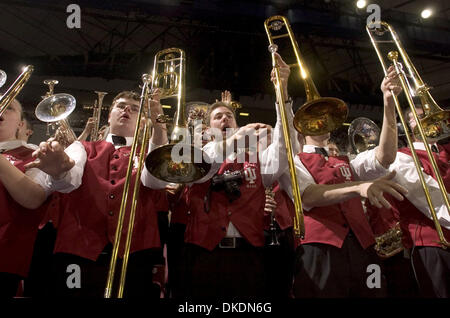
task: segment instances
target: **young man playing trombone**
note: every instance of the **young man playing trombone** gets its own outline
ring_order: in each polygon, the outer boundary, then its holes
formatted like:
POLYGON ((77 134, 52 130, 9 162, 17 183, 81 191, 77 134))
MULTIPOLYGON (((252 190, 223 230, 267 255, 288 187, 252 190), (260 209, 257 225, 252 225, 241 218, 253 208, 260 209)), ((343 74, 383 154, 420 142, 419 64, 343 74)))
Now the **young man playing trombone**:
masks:
MULTIPOLYGON (((399 149, 395 162, 391 164, 389 170, 398 172, 393 180, 409 190, 404 201, 397 201, 388 198, 392 206, 391 211, 383 211, 389 215, 377 221, 393 226, 395 222, 399 222, 402 233, 402 244, 405 249, 410 251, 412 260, 411 264, 421 295, 427 297, 437 297, 446 298, 450 297, 450 253, 448 249, 442 248, 431 214, 413 159, 411 149, 407 147, 399 149)), ((429 190, 430 198, 433 203, 438 221, 441 226, 444 238, 448 242, 450 242, 450 215, 441 193, 423 142, 412 133, 413 145, 423 168, 425 185, 429 190)), ((447 197, 450 189, 450 143, 439 144, 430 142, 429 144, 443 180, 447 197)), ((412 110, 408 108, 403 114, 411 132, 417 125, 412 114, 412 110)), ((423 115, 423 108, 415 108, 420 119, 423 115)), ((397 282, 395 287, 399 287, 402 282, 397 282)), ((373 214, 379 212, 375 210, 373 214)))
MULTIPOLYGON (((130 146, 133 141, 137 118, 139 113, 140 97, 136 93, 127 91, 117 94, 112 103, 108 120, 110 127, 110 132, 104 140, 92 142, 75 142, 66 149, 66 159, 75 163, 73 168, 59 179, 47 177, 47 186, 52 189, 64 193, 61 197, 61 211, 54 253, 54 272, 56 276, 55 295, 62 296, 102 297, 104 293, 114 239, 130 153, 130 146), (71 286, 66 285, 71 267, 74 274, 81 271, 78 283, 71 286), (71 263, 80 266, 73 270, 71 263)), ((163 192, 141 187, 139 193, 125 289, 125 297, 159 297, 159 292, 152 288, 152 266, 159 257, 160 240, 157 219, 157 211, 166 209, 166 198, 163 192)), ((150 103, 154 131, 152 137, 153 146, 167 143, 165 124, 157 123, 156 116, 163 113, 159 100, 159 91, 155 91, 150 103)), ((43 143, 35 155, 39 159, 32 165, 46 171, 48 167, 62 163, 51 158, 55 146, 50 143, 43 143)), ((122 258, 129 219, 129 213, 125 215, 124 228, 118 254, 122 258)), ((134 167, 131 180, 132 185, 136 176, 136 167, 134 167)))
MULTIPOLYGON (((361 197, 366 198, 377 206, 390 206, 383 196, 383 192, 389 193, 400 200, 407 191, 390 180, 394 174, 385 175, 389 166, 395 159, 397 141, 395 111, 392 93, 397 94, 401 91, 392 67, 380 86, 384 97, 384 117, 379 147, 362 153, 351 161, 345 156, 331 157, 326 150, 330 133, 318 136, 305 136, 306 142, 301 153, 294 158, 305 215, 305 239, 298 239, 297 257, 293 292, 295 297, 375 297, 384 295, 381 273, 378 278, 379 286, 372 288, 366 284, 368 276, 368 265, 377 263, 377 258, 372 248, 375 241, 361 203, 361 197), (359 179, 372 181, 355 181, 359 179)), ((281 181, 284 188, 290 188, 290 183, 281 181)))

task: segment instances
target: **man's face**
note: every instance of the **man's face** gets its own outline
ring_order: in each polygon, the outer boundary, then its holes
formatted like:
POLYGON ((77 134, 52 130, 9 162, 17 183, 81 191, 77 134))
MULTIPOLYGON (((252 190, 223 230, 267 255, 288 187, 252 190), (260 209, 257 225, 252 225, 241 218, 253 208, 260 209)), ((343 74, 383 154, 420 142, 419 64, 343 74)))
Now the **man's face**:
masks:
POLYGON ((21 113, 22 109, 20 104, 14 99, 0 118, 0 141, 15 140, 16 138, 16 134, 20 128, 24 126, 24 122, 21 119, 21 113))
MULTIPOLYGON (((411 131, 414 131, 414 129, 417 125, 417 124, 415 120, 412 112, 410 112, 409 111, 407 120, 409 125, 411 129, 411 131)), ((423 112, 422 108, 416 108, 417 116, 418 114, 419 119, 423 118, 423 112)))
POLYGON ((339 156, 340 153, 338 148, 336 144, 332 143, 329 143, 328 146, 328 150, 329 156, 339 156))
POLYGON ((229 128, 237 128, 237 124, 234 115, 231 110, 230 111, 227 107, 221 106, 216 108, 215 108, 210 115, 210 127, 218 129, 222 132, 222 136, 226 137, 226 129, 229 128))
POLYGON ((133 99, 125 98, 119 98, 115 103, 111 110, 109 115, 108 122, 110 125, 110 131, 112 134, 119 135, 125 137, 130 137, 134 136, 135 127, 140 105, 139 101, 133 99))

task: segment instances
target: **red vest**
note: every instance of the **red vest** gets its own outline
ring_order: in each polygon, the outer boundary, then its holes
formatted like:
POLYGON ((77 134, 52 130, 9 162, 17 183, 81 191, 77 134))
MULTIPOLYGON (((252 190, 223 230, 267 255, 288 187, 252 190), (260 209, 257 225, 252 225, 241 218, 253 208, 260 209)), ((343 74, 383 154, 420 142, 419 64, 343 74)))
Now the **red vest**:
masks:
MULTIPOLYGON (((304 211, 305 231, 305 239, 297 241, 300 244, 313 243, 320 243, 332 245, 341 248, 350 227, 353 232, 364 249, 375 243, 373 234, 363 209, 359 196, 340 203, 321 207, 314 207, 308 211, 304 211)), ((329 157, 327 161, 322 155, 313 153, 299 153, 299 157, 314 179, 317 184, 337 184, 354 181, 353 172, 349 164, 349 160, 346 156, 334 157, 329 157)))
MULTIPOLYGON (((83 142, 87 155, 87 160, 84 170, 81 187, 68 194, 62 195, 61 200, 62 212, 59 219, 58 232, 54 252, 69 253, 95 261, 104 248, 109 242, 113 243, 116 229, 130 152, 130 147, 123 147, 116 150, 111 143, 105 141, 83 142)), ((151 248, 160 247, 160 240, 156 211, 167 211, 167 201, 164 191, 148 189, 140 184, 140 189, 131 246, 131 252, 151 248)), ((123 255, 124 246, 128 229, 130 206, 133 191, 129 192, 128 199, 128 206, 124 221, 119 256, 123 255)), ((134 169, 130 189, 134 188, 136 169, 134 169)))
MULTIPOLYGON (((412 203, 405 199, 402 201, 394 201, 395 208, 399 211, 401 228, 404 234, 403 242, 405 247, 410 248, 414 241, 416 246, 440 246, 438 243, 438 236, 433 221, 427 217, 415 207, 412 203)), ((440 154, 434 154, 438 167, 446 188, 446 192, 450 192, 450 143, 443 146, 439 146, 440 154)), ((431 164, 428 159, 426 151, 422 150, 415 150, 420 160, 426 174, 430 175, 436 180, 431 164)), ((450 242, 450 231, 442 227, 443 232, 446 240, 450 242)), ((398 151, 410 155, 412 154, 409 148, 403 148, 398 151)))
MULTIPOLYGON (((39 224, 43 216, 45 205, 35 210, 30 210, 23 207, 16 202, 0 182, 0 272, 4 272, 16 274, 25 277, 28 275, 29 267, 32 257, 34 244, 36 237, 39 224)), ((31 156, 33 150, 22 146, 8 151, 2 154, 20 170, 23 172, 25 164, 34 160, 31 156)))
POLYGON ((222 164, 217 174, 221 174, 227 170, 233 171, 242 170, 245 176, 240 187, 241 195, 239 198, 230 203, 224 191, 211 191, 209 201, 210 207, 209 212, 205 212, 205 200, 211 181, 208 181, 201 184, 195 184, 188 190, 189 215, 185 238, 186 242, 195 244, 203 247, 209 250, 213 250, 226 235, 229 222, 231 221, 245 239, 254 246, 264 246, 264 235, 263 231, 264 219, 265 192, 260 171, 259 163, 239 163, 227 161, 222 164))

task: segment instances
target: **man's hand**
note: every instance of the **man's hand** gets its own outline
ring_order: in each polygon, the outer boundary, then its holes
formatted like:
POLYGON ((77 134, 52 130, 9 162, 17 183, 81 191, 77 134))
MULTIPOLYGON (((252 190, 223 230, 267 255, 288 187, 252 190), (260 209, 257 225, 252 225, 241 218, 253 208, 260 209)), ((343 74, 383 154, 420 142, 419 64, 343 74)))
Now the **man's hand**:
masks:
POLYGON ((272 212, 276 210, 277 206, 277 202, 275 201, 273 192, 269 193, 266 192, 266 197, 264 209, 265 214, 272 214, 272 212))
POLYGON ((159 89, 155 89, 153 93, 151 95, 149 100, 150 116, 151 120, 154 125, 158 123, 157 122, 156 120, 157 116, 163 114, 163 111, 162 106, 160 102, 160 93, 161 93, 159 89))
POLYGON ((383 193, 386 192, 392 195, 396 199, 401 201, 403 200, 403 196, 407 194, 408 190, 402 186, 390 180, 395 176, 396 172, 392 171, 387 175, 370 182, 364 182, 360 184, 360 196, 369 199, 370 203, 375 206, 379 208, 383 207, 390 209, 391 207, 390 203, 384 198, 383 193))
POLYGON ((234 143, 235 149, 240 148, 252 148, 257 149, 259 141, 264 138, 268 138, 268 140, 271 140, 271 133, 272 127, 269 125, 261 123, 253 123, 242 127, 231 137, 234 143), (254 145, 249 143, 251 141, 257 141, 254 145))
MULTIPOLYGON (((289 65, 287 65, 278 53, 275 53, 276 63, 277 64, 280 76, 281 83, 281 87, 285 101, 286 100, 288 99, 288 93, 287 88, 288 80, 290 73, 290 69, 289 65)), ((274 84, 275 85, 277 84, 276 79, 276 74, 275 69, 272 69, 271 74, 271 80, 274 84)))
POLYGON ((381 84, 381 90, 383 93, 384 98, 391 98, 393 97, 392 92, 396 96, 402 91, 402 87, 401 87, 399 78, 393 65, 391 65, 388 69, 388 75, 384 77, 384 78, 381 84))
POLYGON ((34 151, 32 155, 36 160, 32 162, 25 165, 25 169, 37 168, 50 175, 55 179, 59 179, 76 164, 64 151, 64 148, 56 141, 52 137, 46 142, 41 142, 38 149, 34 151))

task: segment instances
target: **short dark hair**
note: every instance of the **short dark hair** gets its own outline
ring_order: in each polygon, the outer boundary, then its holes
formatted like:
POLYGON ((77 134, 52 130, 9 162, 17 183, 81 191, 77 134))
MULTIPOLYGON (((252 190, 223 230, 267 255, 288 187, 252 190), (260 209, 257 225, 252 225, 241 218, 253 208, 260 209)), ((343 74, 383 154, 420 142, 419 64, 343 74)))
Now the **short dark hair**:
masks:
POLYGON ((235 119, 236 119, 236 116, 235 111, 231 106, 226 103, 222 102, 218 102, 214 103, 209 107, 207 112, 205 116, 205 123, 209 128, 210 124, 210 117, 213 111, 217 108, 221 107, 225 107, 229 109, 232 113, 235 119))
POLYGON ((110 107, 110 111, 114 106, 117 100, 121 98, 125 98, 130 99, 137 101, 140 101, 140 95, 137 93, 133 91, 122 91, 115 96, 110 107))

